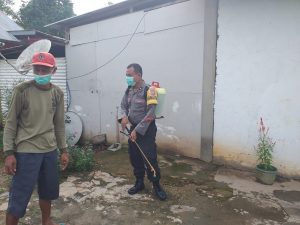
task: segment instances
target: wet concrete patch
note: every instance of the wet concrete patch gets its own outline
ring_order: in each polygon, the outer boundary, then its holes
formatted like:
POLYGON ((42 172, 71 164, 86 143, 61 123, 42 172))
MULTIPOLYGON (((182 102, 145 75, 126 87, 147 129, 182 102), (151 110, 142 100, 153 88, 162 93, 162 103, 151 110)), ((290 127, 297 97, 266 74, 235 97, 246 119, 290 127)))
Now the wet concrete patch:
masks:
POLYGON ((300 191, 292 191, 278 190, 274 190, 274 192, 273 192, 276 197, 282 200, 290 202, 300 202, 300 191))
POLYGON ((173 212, 175 214, 185 212, 194 212, 197 210, 195 209, 197 208, 183 205, 172 205, 170 208, 171 212, 173 212))
POLYGON ((257 199, 248 198, 243 196, 238 196, 225 203, 226 207, 230 207, 231 208, 238 214, 254 217, 266 220, 271 220, 276 221, 281 223, 286 221, 286 216, 285 212, 281 209, 279 205, 275 203, 273 204, 269 204, 269 202, 266 204, 261 204, 261 201, 257 199))
POLYGON ((284 225, 300 225, 300 223, 288 222, 286 223, 282 224, 284 225))
POLYGON ((99 171, 95 171, 89 175, 89 181, 83 181, 81 177, 74 176, 70 177, 64 182, 60 186, 60 196, 66 200, 71 199, 79 203, 83 203, 87 200, 98 199, 100 198, 109 203, 117 202, 121 201, 125 198, 131 197, 131 198, 143 200, 153 200, 149 196, 138 194, 132 196, 128 195, 127 191, 130 187, 130 185, 126 185, 123 183, 127 180, 119 177, 114 177, 109 174, 105 172, 99 171))
POLYGON ((213 180, 208 180, 208 181, 202 184, 197 183, 199 187, 197 189, 198 193, 204 195, 202 194, 206 195, 209 194, 219 199, 226 200, 232 197, 233 195, 233 189, 229 187, 228 186, 227 184, 219 182, 217 182, 213 180))
MULTIPOLYGON (((254 174, 250 172, 238 171, 230 169, 221 168, 214 178, 218 181, 227 183, 233 190, 234 195, 233 200, 237 197, 241 197, 248 200, 247 201, 255 204, 255 210, 263 207, 262 214, 259 212, 254 212, 257 218, 252 219, 253 225, 260 224, 284 224, 288 222, 291 223, 300 223, 300 202, 294 200, 298 199, 300 186, 300 182, 295 180, 286 180, 286 182, 282 181, 280 183, 276 182, 272 185, 265 185, 255 182, 255 178, 254 174), (277 210, 278 214, 274 215, 277 210)), ((236 202, 234 205, 238 205, 236 202)))

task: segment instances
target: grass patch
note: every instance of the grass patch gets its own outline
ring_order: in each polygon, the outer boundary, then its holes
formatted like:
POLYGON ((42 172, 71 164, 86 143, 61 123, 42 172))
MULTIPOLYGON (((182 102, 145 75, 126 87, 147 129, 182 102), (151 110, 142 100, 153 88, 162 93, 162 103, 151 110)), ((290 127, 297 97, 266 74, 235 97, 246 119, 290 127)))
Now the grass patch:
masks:
POLYGON ((191 165, 184 163, 178 162, 180 163, 174 162, 173 161, 172 165, 165 168, 163 168, 164 174, 167 174, 171 176, 177 176, 182 177, 186 175, 184 174, 192 171, 192 169, 191 165))

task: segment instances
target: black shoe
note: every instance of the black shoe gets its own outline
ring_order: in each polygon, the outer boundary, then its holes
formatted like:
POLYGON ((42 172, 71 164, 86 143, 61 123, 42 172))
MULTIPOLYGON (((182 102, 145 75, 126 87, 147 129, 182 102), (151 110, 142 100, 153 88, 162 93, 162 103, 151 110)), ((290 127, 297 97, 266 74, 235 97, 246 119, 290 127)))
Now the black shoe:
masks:
POLYGON ((156 195, 161 201, 162 199, 162 201, 167 199, 167 195, 165 191, 164 191, 159 183, 160 182, 153 182, 153 188, 156 195))
POLYGON ((133 195, 137 193, 145 188, 143 179, 137 179, 134 186, 132 187, 128 190, 128 194, 133 195))

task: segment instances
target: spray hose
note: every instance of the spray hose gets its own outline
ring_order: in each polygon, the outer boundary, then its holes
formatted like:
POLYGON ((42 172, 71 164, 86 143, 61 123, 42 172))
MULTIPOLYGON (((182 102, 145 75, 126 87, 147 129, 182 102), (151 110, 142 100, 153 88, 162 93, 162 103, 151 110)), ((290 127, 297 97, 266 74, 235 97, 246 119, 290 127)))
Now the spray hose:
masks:
POLYGON ((128 134, 122 131, 119 132, 123 134, 126 136, 130 139, 131 139, 131 141, 135 143, 138 148, 144 159, 148 165, 150 169, 153 174, 154 179, 156 176, 156 172, 154 168, 144 153, 141 148, 135 140, 134 142, 131 138, 129 129, 126 126, 126 129, 128 133, 128 134))

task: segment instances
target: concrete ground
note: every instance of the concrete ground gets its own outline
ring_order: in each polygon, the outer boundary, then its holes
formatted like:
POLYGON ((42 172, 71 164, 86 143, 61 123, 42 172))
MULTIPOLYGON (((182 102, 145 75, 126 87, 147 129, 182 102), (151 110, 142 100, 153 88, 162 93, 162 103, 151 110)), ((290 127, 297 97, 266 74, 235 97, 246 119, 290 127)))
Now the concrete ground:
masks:
MULTIPOLYGON (((97 166, 93 172, 85 173, 62 174, 61 197, 53 204, 53 217, 56 222, 66 222, 71 225, 103 225, 107 224, 124 225, 176 224, 203 225, 300 225, 300 181, 281 179, 271 186, 267 186, 256 182, 253 173, 242 171, 234 170, 202 162, 198 160, 189 159, 178 156, 160 155, 159 160, 162 172, 162 183, 168 194, 168 200, 163 202, 153 197, 151 184, 146 181, 146 189, 139 194, 131 196, 127 194, 127 190, 134 181, 126 149, 115 152, 105 151, 97 153, 97 166)), ((29 224, 34 225, 41 224, 37 193, 32 196, 26 215, 19 224, 29 224)), ((0 224, 5 224, 5 212, 7 205, 9 177, 1 173, 0 180, 1 184, 0 191, 0 224)))

